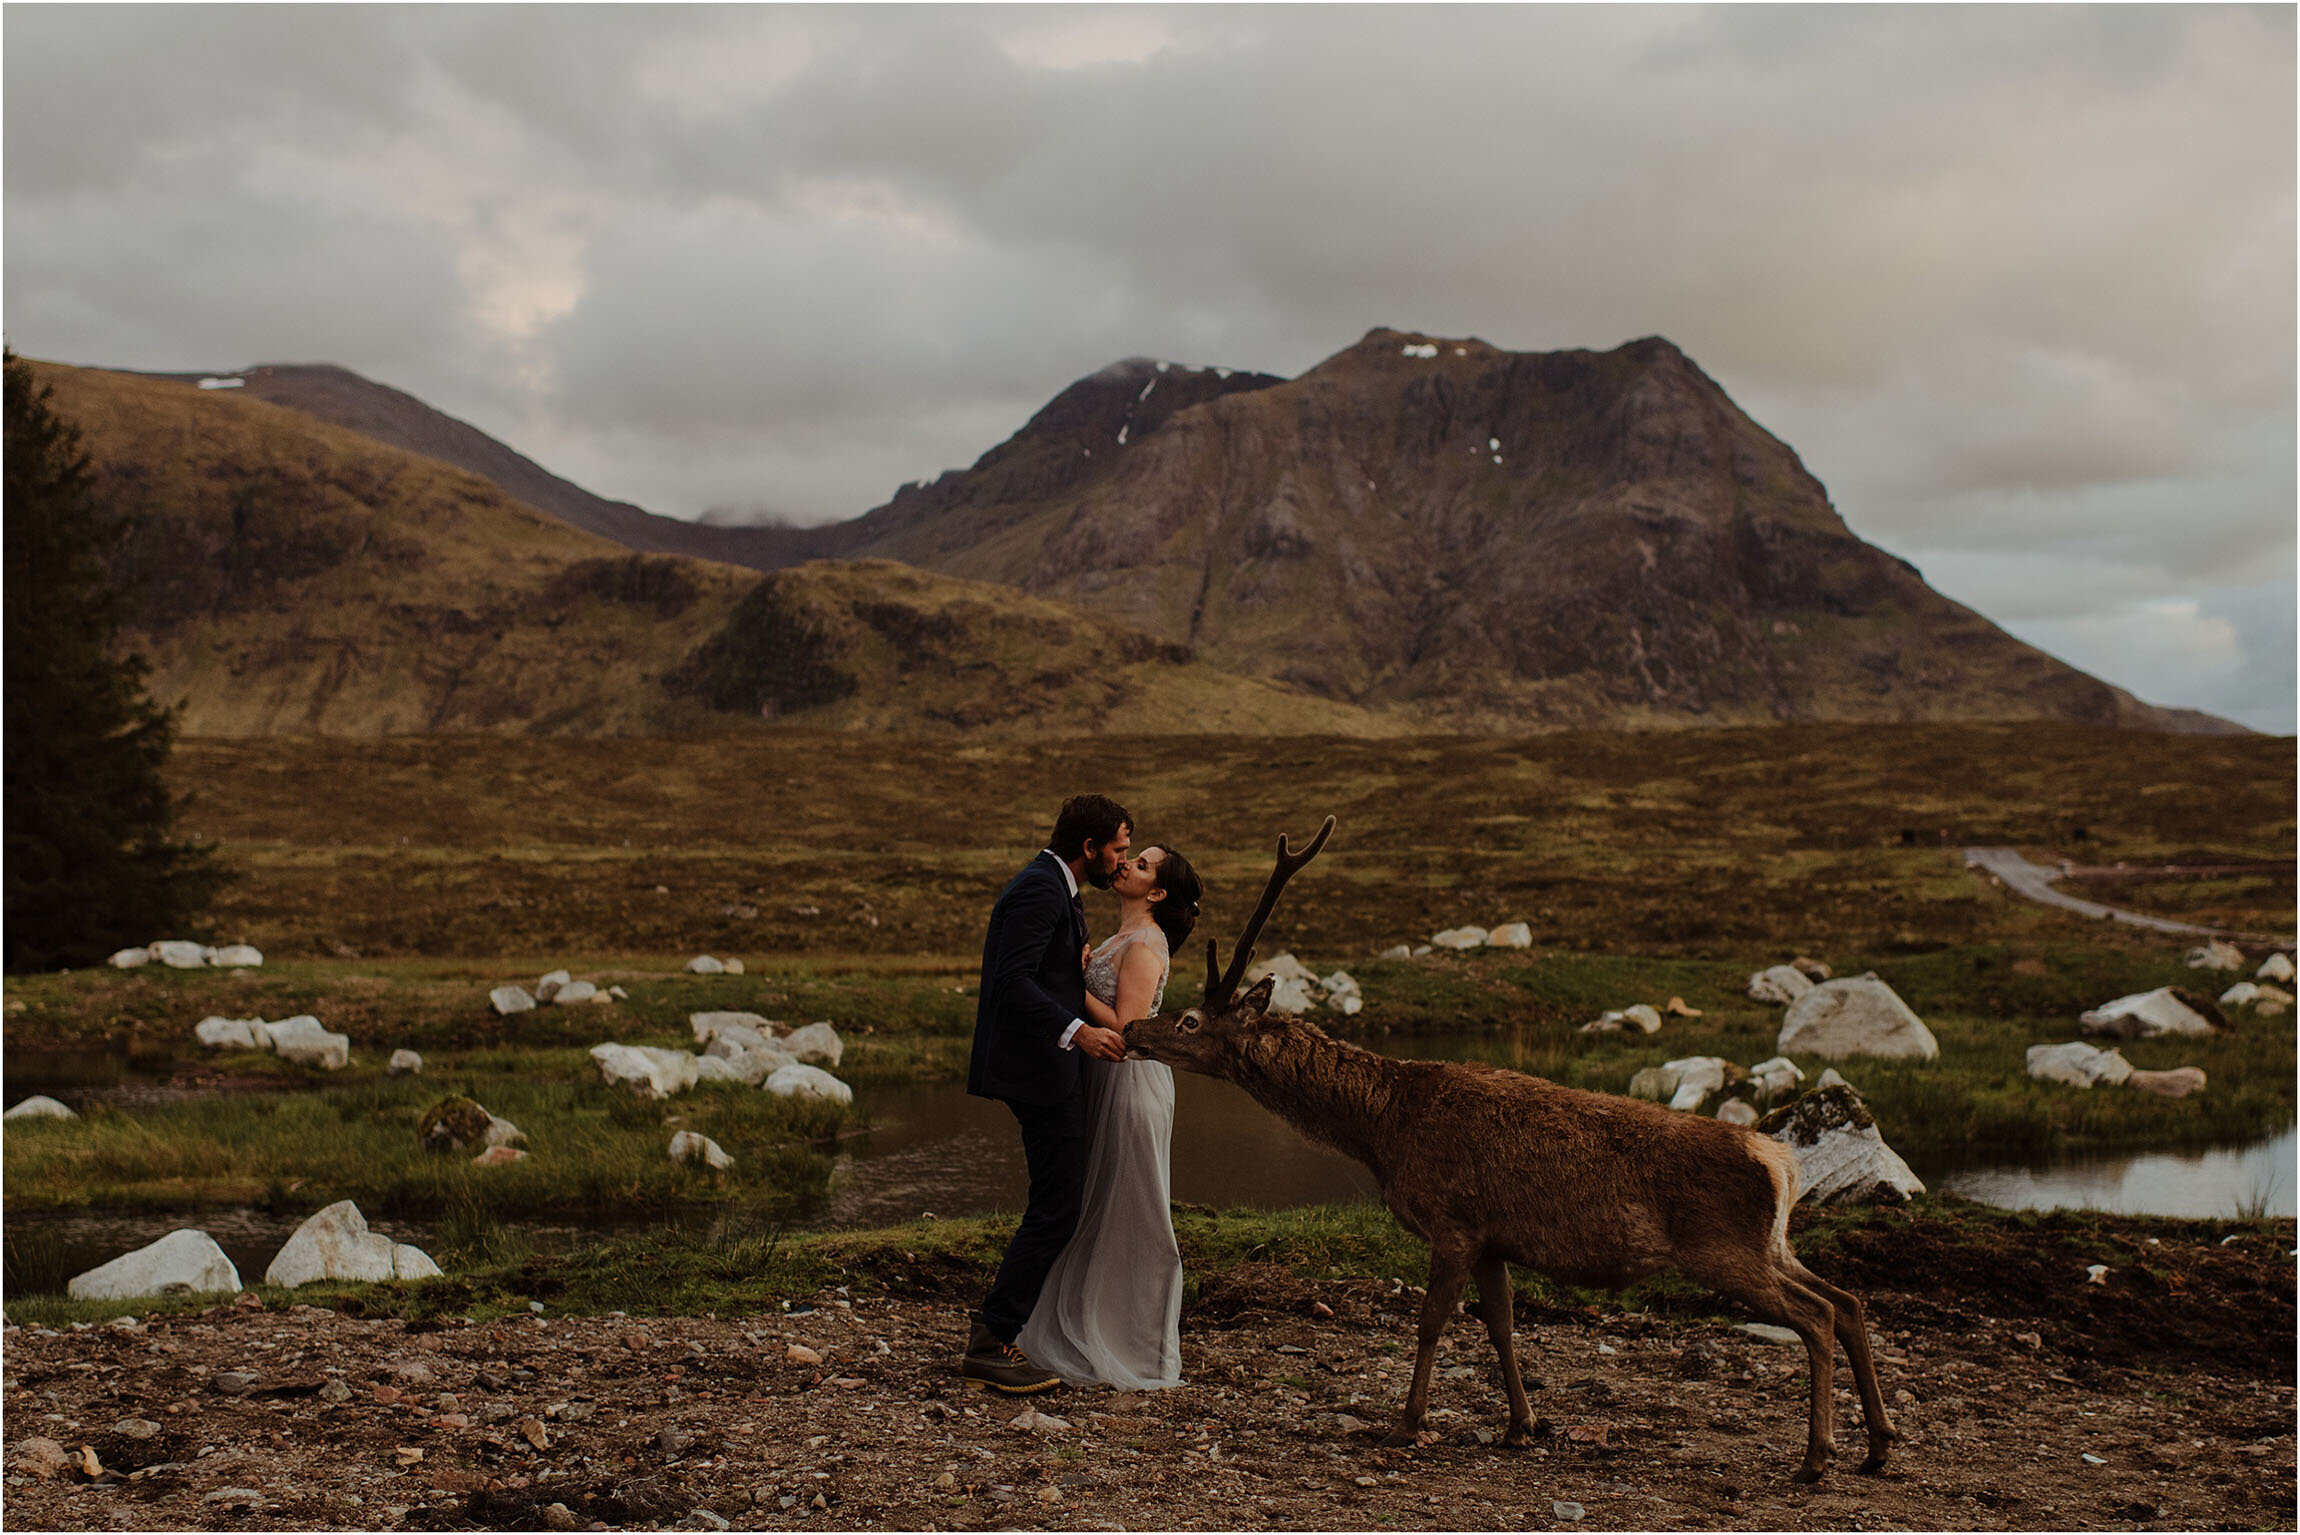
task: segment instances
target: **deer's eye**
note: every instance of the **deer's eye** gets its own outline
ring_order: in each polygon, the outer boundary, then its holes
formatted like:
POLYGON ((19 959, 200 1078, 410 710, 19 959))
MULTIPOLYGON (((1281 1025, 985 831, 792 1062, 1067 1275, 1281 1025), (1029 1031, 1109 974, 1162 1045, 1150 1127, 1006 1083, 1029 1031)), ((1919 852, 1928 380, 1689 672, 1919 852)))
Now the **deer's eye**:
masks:
POLYGON ((1203 1019, 1202 1015, 1194 1009, 1185 1013, 1178 1021, 1179 1032, 1190 1033, 1198 1031, 1202 1025, 1203 1019))

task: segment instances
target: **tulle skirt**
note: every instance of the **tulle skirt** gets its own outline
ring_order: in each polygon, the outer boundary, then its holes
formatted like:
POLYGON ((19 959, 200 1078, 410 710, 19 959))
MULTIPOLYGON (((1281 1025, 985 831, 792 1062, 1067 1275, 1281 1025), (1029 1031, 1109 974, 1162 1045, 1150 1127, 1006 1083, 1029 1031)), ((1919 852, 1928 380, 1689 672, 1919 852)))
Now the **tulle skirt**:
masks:
POLYGON ((1181 1385, 1178 1327, 1183 1270, 1171 1223, 1169 1157, 1175 1098, 1171 1067, 1150 1061, 1105 1062, 1085 1059, 1090 1130, 1085 1183, 1079 1226, 1049 1272, 1036 1307, 1016 1342, 1036 1362, 1075 1384, 1106 1384, 1124 1389, 1165 1388, 1181 1385))

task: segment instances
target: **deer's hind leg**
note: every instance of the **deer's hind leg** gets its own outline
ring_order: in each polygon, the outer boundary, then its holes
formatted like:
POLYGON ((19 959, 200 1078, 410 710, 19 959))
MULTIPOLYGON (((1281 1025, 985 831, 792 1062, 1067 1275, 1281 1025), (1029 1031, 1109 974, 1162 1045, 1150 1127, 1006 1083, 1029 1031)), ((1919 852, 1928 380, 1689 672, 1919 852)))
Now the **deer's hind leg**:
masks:
POLYGON ((1891 1445, 1899 1437, 1884 1404, 1872 1354, 1863 1304, 1857 1296, 1818 1277, 1798 1264, 1792 1269, 1796 1281, 1815 1291, 1833 1307, 1837 1339, 1845 1346, 1861 1398, 1870 1455, 1859 1470, 1874 1475, 1887 1467, 1891 1445))
POLYGON ((1479 1290, 1479 1309, 1499 1359, 1510 1411, 1509 1425, 1502 1442, 1510 1447, 1522 1447, 1532 1440, 1532 1416, 1513 1342, 1514 1317, 1512 1295, 1506 1260, 1490 1252, 1477 1260, 1471 1274, 1479 1290))
POLYGON ((1833 1365, 1837 1319, 1833 1305, 1817 1290, 1773 1264, 1730 1260, 1720 1263, 1685 1266, 1688 1274, 1744 1305, 1759 1316, 1791 1328, 1806 1346, 1811 1387, 1807 1453, 1794 1480, 1807 1484, 1820 1479, 1834 1453, 1833 1365))
POLYGON ((1398 1422, 1382 1443, 1389 1446, 1413 1445, 1426 1414, 1437 1345, 1447 1321, 1456 1313, 1469 1270, 1468 1254, 1433 1245, 1429 1283, 1420 1314, 1416 1362, 1408 1397, 1398 1422))

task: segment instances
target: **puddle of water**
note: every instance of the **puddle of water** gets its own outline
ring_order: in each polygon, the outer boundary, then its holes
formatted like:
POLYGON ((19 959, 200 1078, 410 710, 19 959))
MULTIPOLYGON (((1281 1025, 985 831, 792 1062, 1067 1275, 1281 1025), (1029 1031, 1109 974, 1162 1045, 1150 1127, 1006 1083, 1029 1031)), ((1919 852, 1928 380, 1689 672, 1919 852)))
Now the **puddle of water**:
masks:
POLYGON ((2044 1166, 1965 1169, 1934 1176, 1918 1171, 1935 1190, 1997 1206, 2024 1209, 2080 1208, 2106 1212, 2223 1219, 2260 1214, 2287 1218, 2296 1215, 2295 1157, 2300 1151, 2300 1131, 2291 1130, 2255 1145, 2185 1153, 2149 1153, 2129 1156, 2061 1159, 2044 1166))

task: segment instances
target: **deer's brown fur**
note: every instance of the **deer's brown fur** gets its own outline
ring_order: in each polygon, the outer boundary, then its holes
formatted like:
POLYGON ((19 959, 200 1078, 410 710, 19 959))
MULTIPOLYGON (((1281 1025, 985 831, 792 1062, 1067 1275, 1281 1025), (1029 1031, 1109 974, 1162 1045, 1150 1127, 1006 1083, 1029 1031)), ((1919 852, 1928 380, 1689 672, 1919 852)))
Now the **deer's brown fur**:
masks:
MULTIPOLYGON (((1411 1443, 1425 1418, 1438 1338, 1471 1279, 1478 1285, 1480 1313, 1498 1354, 1511 1412, 1505 1444, 1527 1443, 1533 1421, 1513 1348, 1509 1262, 1573 1284, 1613 1288, 1670 1267, 1800 1335, 1812 1376, 1808 1447, 1798 1478, 1817 1479, 1832 1454, 1834 1344, 1843 1343, 1859 1387, 1869 1445, 1868 1471, 1883 1468, 1895 1433, 1882 1401, 1859 1298, 1805 1270, 1787 1243, 1786 1222, 1797 1193, 1797 1165, 1786 1147, 1731 1124, 1482 1065, 1395 1060, 1334 1039, 1306 1021, 1266 1017, 1268 978, 1236 998, 1225 994, 1238 968, 1218 984, 1211 979, 1204 1004, 1127 1025, 1129 1053, 1232 1081, 1306 1135, 1357 1159, 1374 1172, 1388 1210, 1432 1249, 1409 1396, 1389 1443, 1411 1443)), ((1288 860, 1282 838, 1280 872, 1237 952, 1243 958, 1284 877, 1315 853, 1288 860)))

